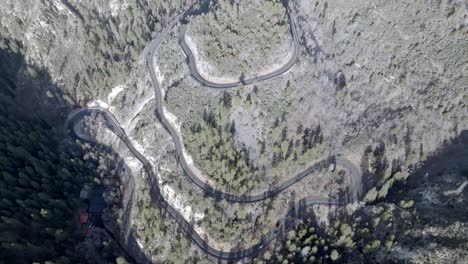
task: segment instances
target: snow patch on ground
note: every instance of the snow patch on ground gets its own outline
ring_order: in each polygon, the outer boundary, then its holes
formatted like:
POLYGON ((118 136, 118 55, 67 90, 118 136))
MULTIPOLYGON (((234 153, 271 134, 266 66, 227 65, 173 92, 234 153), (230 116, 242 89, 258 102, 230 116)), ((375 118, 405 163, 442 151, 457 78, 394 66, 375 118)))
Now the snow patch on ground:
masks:
POLYGON ((110 108, 109 107, 109 105, 107 103, 100 100, 96 100, 89 102, 87 105, 87 107, 100 107, 106 109, 110 108))
MULTIPOLYGON (((135 175, 137 173, 135 172, 141 171, 143 168, 141 162, 137 159, 131 156, 128 156, 124 158, 126 164, 131 170, 135 175)), ((144 179, 145 175, 144 172, 142 175, 144 179)))
POLYGON ((107 103, 100 100, 93 101, 88 104, 88 107, 99 106, 108 110, 114 114, 115 117, 120 116, 124 122, 120 123, 122 128, 127 131, 133 131, 134 127, 132 127, 134 119, 141 113, 147 104, 155 98, 155 94, 154 92, 150 94, 145 98, 139 98, 134 106, 132 111, 130 111, 129 115, 122 117, 119 112, 123 110, 118 108, 120 107, 116 107, 113 103, 117 103, 119 102, 114 102, 118 95, 127 90, 127 85, 122 84, 114 87, 112 89, 106 98, 107 103), (116 110, 117 114, 112 111, 116 110))
POLYGON ((157 63, 154 63, 155 67, 155 71, 157 76, 157 78, 159 81, 159 83, 162 83, 164 81, 164 77, 160 70, 160 69, 157 63))
POLYGON ((129 117, 123 124, 122 127, 129 131, 134 130, 130 127, 134 118, 139 115, 142 110, 146 105, 148 103, 154 99, 155 98, 155 94, 153 93, 150 97, 135 105, 135 111, 133 111, 133 116, 129 117))
POLYGON ((107 103, 110 104, 114 100, 116 96, 122 92, 126 87, 125 85, 117 85, 119 86, 114 87, 110 93, 108 94, 107 99, 107 103))
POLYGON ((162 165, 159 169, 166 172, 171 172, 174 171, 170 169, 163 166, 162 165))
POLYGON ((180 125, 177 121, 177 117, 171 113, 163 106, 163 110, 164 114, 168 120, 177 131, 180 136, 181 131, 180 126, 180 125))
POLYGON ((463 183, 457 188, 455 190, 445 191, 444 194, 446 196, 456 194, 454 195, 458 195, 463 192, 463 191, 468 184, 468 181, 466 181, 463 183))
POLYGON ((122 9, 126 9, 129 5, 129 3, 125 1, 117 0, 110 0, 109 2, 109 6, 111 14, 111 15, 115 17, 115 16, 119 15, 119 13, 122 9))
POLYGON ((62 12, 67 9, 64 5, 64 4, 59 1, 55 1, 57 2, 53 2, 53 3, 59 12, 62 12))
POLYGON ((144 249, 144 246, 142 242, 138 239, 136 239, 136 241, 138 245, 141 249, 144 249))
MULTIPOLYGON (((194 213, 191 206, 185 206, 183 203, 182 199, 180 199, 176 193, 173 188, 167 185, 163 185, 161 189, 163 195, 168 202, 177 210, 181 213, 181 214, 186 220, 191 221, 192 219, 196 221, 204 218, 204 214, 200 213, 194 213)), ((160 177, 159 179, 159 183, 162 184, 160 177)))

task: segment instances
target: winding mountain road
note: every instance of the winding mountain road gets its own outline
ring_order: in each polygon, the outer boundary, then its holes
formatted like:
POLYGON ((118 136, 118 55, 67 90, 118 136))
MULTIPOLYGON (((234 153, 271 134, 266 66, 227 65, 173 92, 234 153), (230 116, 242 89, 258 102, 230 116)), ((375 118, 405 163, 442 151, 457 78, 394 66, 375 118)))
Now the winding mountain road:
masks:
POLYGON ((266 74, 252 78, 237 81, 237 82, 224 83, 220 83, 212 82, 204 78, 200 73, 196 65, 196 61, 195 57, 193 53, 186 43, 186 39, 187 25, 182 25, 179 35, 179 43, 183 51, 188 59, 188 63, 191 75, 195 79, 206 87, 215 88, 232 88, 236 87, 240 84, 248 85, 256 83, 270 79, 281 75, 287 72, 295 63, 300 52, 299 42, 298 37, 296 26, 295 17, 294 10, 287 8, 288 19, 290 24, 290 31, 292 39, 292 56, 287 62, 277 69, 266 74))
MULTIPOLYGON (((85 116, 91 114, 99 114, 104 117, 107 125, 110 130, 120 138, 132 153, 142 164, 146 174, 150 189, 151 198, 176 222, 185 236, 191 240, 202 250, 209 255, 216 258, 226 260, 233 261, 253 256, 260 252, 279 234, 284 230, 291 226, 294 221, 308 206, 320 204, 325 205, 346 205, 345 199, 337 199, 321 196, 310 196, 299 201, 289 208, 285 218, 278 221, 276 228, 270 231, 256 244, 246 249, 242 249, 234 251, 221 251, 214 248, 204 241, 191 224, 174 208, 165 200, 161 193, 157 177, 149 160, 136 149, 113 114, 106 110, 98 107, 79 109, 71 113, 65 124, 65 128, 71 137, 95 144, 100 144, 92 139, 82 136, 74 131, 74 124, 85 116)), ((353 179, 360 178, 359 170, 348 160, 341 158, 336 158, 337 164, 350 170, 353 179)), ((319 162, 301 173, 305 177, 314 171, 330 164, 332 160, 328 158, 327 162, 319 162)), ((220 191, 211 192, 211 190, 204 190, 209 195, 214 195, 220 191)), ((273 193, 277 194, 287 188, 283 187, 282 189, 278 189, 273 193)), ((268 195, 264 194, 261 196, 265 197, 268 195)), ((269 193, 270 197, 274 195, 269 193)))
MULTIPOLYGON (((152 199, 177 223, 184 235, 194 243, 203 251, 210 256, 222 260, 234 261, 253 256, 263 251, 270 242, 279 234, 290 226, 304 210, 308 206, 317 204, 330 205, 345 205, 349 200, 343 196, 336 199, 322 196, 312 196, 302 199, 291 206, 285 218, 278 221, 276 227, 265 235, 257 244, 245 249, 235 249, 229 252, 217 250, 204 241, 189 222, 175 209, 171 207, 161 194, 158 179, 149 160, 136 149, 113 114, 105 109, 96 107, 74 110, 68 117, 65 123, 65 128, 71 137, 87 141, 93 144, 100 144, 94 140, 81 136, 74 131, 74 124, 85 115, 96 113, 103 116, 110 130, 118 136, 125 144, 136 158, 141 162, 146 173, 152 199)), ((247 203, 261 201, 273 197, 314 172, 329 166, 333 163, 348 170, 351 175, 351 181, 349 202, 359 201, 361 183, 361 174, 358 168, 350 161, 341 157, 329 158, 318 162, 298 174, 294 177, 263 193, 254 195, 236 195, 219 191, 202 181, 191 169, 187 162, 183 153, 183 143, 177 131, 164 115, 163 98, 155 72, 155 57, 157 49, 168 34, 171 28, 190 12, 192 6, 170 23, 147 47, 145 51, 146 60, 153 87, 155 91, 156 113, 161 123, 171 135, 175 145, 177 159, 188 178, 208 195, 233 202, 247 203)), ((249 84, 272 78, 282 74, 291 68, 299 52, 299 48, 296 43, 293 59, 281 68, 267 75, 243 81, 243 83, 249 84)), ((206 87, 217 88, 227 88, 236 87, 238 83, 226 84, 217 84, 202 82, 206 87)), ((297 42, 294 23, 290 15, 291 25, 294 41, 297 42)), ((193 64, 193 59, 188 58, 193 64)))

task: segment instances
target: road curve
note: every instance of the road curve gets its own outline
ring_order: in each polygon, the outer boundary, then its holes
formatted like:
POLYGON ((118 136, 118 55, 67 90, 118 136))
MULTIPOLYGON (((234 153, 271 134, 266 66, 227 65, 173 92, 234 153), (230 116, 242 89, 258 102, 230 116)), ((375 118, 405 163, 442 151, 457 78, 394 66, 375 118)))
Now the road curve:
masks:
MULTIPOLYGON (((250 195, 237 195, 221 191, 214 188, 196 176, 194 172, 190 168, 186 169, 183 167, 184 171, 190 180, 197 186, 204 191, 205 194, 214 197, 214 198, 226 200, 231 202, 246 203, 250 203, 257 202, 271 198, 275 196, 306 177, 307 176, 315 172, 328 167, 333 164, 344 168, 351 173, 351 183, 360 183, 361 174, 354 164, 348 160, 342 157, 331 157, 317 162, 296 175, 267 191, 258 194, 250 195)), ((135 155, 141 155, 133 146, 126 134, 124 129, 120 125, 118 121, 113 114, 105 109, 97 107, 91 107, 78 110, 72 113, 67 120, 65 126, 69 129, 72 137, 90 142, 99 143, 91 139, 76 134, 73 130, 72 126, 75 121, 85 115, 93 113, 102 114, 106 119, 108 126, 130 149, 135 155)), ((328 204, 337 204, 339 203, 331 201, 326 196, 324 200, 328 204)), ((353 195, 349 200, 356 201, 358 197, 353 195)), ((179 163, 184 162, 178 158, 179 163)), ((176 150, 181 148, 176 145, 176 150)))
MULTIPOLYGON (((64 124, 67 132, 71 137, 85 141, 94 144, 100 144, 93 139, 79 135, 74 130, 74 124, 80 119, 89 114, 96 113, 102 115, 105 119, 108 128, 122 140, 132 153, 142 164, 144 169, 148 176, 147 178, 151 197, 177 224, 186 237, 196 244, 200 249, 210 256, 219 259, 231 261, 239 260, 246 257, 250 257, 262 252, 271 241, 294 223, 294 220, 297 219, 307 206, 320 204, 323 205, 345 205, 346 201, 341 197, 337 199, 321 196, 312 196, 302 199, 291 206, 288 211, 285 218, 278 220, 276 227, 270 231, 256 244, 249 248, 231 251, 221 251, 211 247, 208 243, 205 242, 190 223, 186 221, 184 217, 165 200, 161 193, 156 174, 149 160, 136 149, 113 114, 106 110, 98 107, 80 109, 71 113, 64 124)), ((351 163, 345 159, 339 158, 336 163, 346 167, 351 163)), ((351 164, 351 173, 356 169, 351 164)), ((315 169, 315 166, 310 167, 315 169)))
MULTIPOLYGON (((75 122, 87 114, 94 113, 101 114, 105 119, 108 127, 122 140, 132 153, 142 164, 145 171, 148 175, 147 179, 149 184, 151 197, 178 225, 182 233, 208 255, 221 260, 235 261, 247 257, 251 257, 263 251, 270 242, 279 234, 290 226, 306 207, 314 204, 333 205, 343 205, 347 203, 347 199, 343 196, 335 199, 321 196, 311 196, 303 199, 291 205, 285 218, 278 221, 276 227, 265 235, 257 244, 245 249, 236 249, 228 252, 215 249, 203 240, 200 236, 178 211, 171 207, 161 194, 158 182, 152 166, 148 159, 136 149, 113 114, 104 109, 95 107, 80 109, 71 113, 65 123, 65 128, 71 137, 87 141, 93 144, 100 144, 93 140, 81 137, 72 130, 75 122)), ((357 201, 360 194, 353 186, 360 186, 361 176, 358 168, 348 160, 339 157, 326 159, 318 162, 287 181, 268 191, 261 194, 249 196, 242 195, 240 196, 222 192, 213 188, 200 180, 190 168, 183 154, 183 143, 176 130, 168 120, 164 114, 162 94, 155 72, 155 55, 158 48, 168 34, 170 29, 183 17, 189 12, 192 6, 173 20, 145 49, 146 60, 152 83, 155 90, 156 114, 163 125, 173 138, 176 149, 176 156, 182 168, 190 180, 207 194, 219 198, 234 202, 255 202, 271 198, 299 181, 308 175, 334 162, 350 171, 351 175, 351 201, 357 201)), ((287 71, 291 67, 277 70, 274 76, 266 78, 272 78, 287 71)), ((252 83, 266 79, 258 78, 252 79, 252 83)), ((227 87, 212 87, 216 88, 229 88, 227 87)), ((296 28, 292 24, 291 28, 296 28)))
MULTIPOLYGON (((233 202, 246 203, 257 202, 274 196, 296 183, 311 173, 326 166, 330 165, 331 159, 327 159, 313 165, 292 178, 269 190, 260 194, 254 195, 237 195, 223 192, 214 188, 199 178, 189 165, 183 153, 184 147, 182 140, 177 130, 167 118, 165 115, 163 105, 163 95, 156 76, 155 65, 155 56, 159 46, 168 34, 170 28, 185 15, 181 14, 151 42, 147 49, 146 56, 147 67, 148 67, 152 83, 155 90, 155 95, 156 111, 158 118, 162 124, 170 134, 175 144, 176 158, 186 175, 195 185, 204 190, 206 194, 210 195, 217 198, 233 202)), ((336 162, 351 170, 351 166, 349 162, 342 162, 342 158, 337 158, 336 162)), ((288 69, 284 68, 279 70, 278 74, 283 73, 288 69)), ((290 21, 293 21, 292 16, 290 21)))
POLYGON ((295 17, 294 11, 288 7, 287 10, 288 18, 290 26, 290 31, 292 39, 292 46, 293 52, 291 58, 283 65, 279 68, 267 74, 235 82, 225 83, 220 83, 212 82, 204 78, 200 73, 196 65, 196 59, 193 54, 191 50, 188 46, 185 39, 186 35, 187 27, 186 25, 182 25, 179 35, 179 43, 188 60, 189 67, 191 76, 196 80, 202 84, 207 87, 214 88, 231 88, 236 87, 240 84, 248 85, 267 80, 278 76, 283 74, 289 70, 295 63, 300 52, 298 37, 296 26, 295 17))

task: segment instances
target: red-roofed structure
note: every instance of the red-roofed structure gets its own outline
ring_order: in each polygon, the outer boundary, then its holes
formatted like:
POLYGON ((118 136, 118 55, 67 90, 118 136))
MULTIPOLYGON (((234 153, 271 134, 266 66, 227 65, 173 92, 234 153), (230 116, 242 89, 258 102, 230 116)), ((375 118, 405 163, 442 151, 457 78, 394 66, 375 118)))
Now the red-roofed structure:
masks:
POLYGON ((85 224, 88 223, 89 218, 89 214, 87 212, 83 212, 81 213, 80 214, 80 222, 81 224, 85 224))

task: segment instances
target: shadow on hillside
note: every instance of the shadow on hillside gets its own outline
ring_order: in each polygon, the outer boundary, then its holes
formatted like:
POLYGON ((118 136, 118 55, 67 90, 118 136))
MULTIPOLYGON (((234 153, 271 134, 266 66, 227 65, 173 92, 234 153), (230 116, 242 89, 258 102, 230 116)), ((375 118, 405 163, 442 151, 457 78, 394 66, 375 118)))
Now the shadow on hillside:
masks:
POLYGON ((448 229, 439 235, 429 234, 418 237, 410 233, 407 241, 411 247, 416 247, 427 248, 430 243, 435 243, 445 247, 459 249, 468 242, 468 238, 457 238, 457 230, 453 228, 460 223, 468 224, 468 185, 463 190, 462 185, 468 181, 468 130, 463 130, 457 138, 443 145, 440 150, 430 157, 408 177, 407 182, 397 183, 391 188, 385 201, 391 202, 397 204, 402 200, 414 200, 415 204, 414 209, 418 219, 416 225, 419 227, 433 227, 439 229, 448 229), (454 192, 458 189, 459 192, 454 192))
POLYGON ((210 2, 213 2, 209 0, 201 0, 203 1, 199 1, 199 3, 193 5, 186 13, 181 20, 182 25, 183 24, 185 24, 189 23, 189 17, 194 16, 205 14, 209 11, 210 6, 210 2))
POLYGON ((81 20, 84 21, 84 17, 83 16, 77 8, 67 0, 61 0, 62 3, 74 14, 81 20))
POLYGON ((10 49, 0 49, 0 95, 7 96, 17 105, 18 113, 25 117, 30 116, 45 118, 53 124, 58 119, 63 120, 66 109, 71 109, 73 106, 63 99, 63 94, 60 88, 55 85, 47 70, 28 64, 21 52, 23 48, 21 43, 15 40, 5 39, 7 45, 18 51, 15 52, 10 49))
MULTIPOLYGON (((18 41, 6 39, 6 43, 9 48, 0 50, 0 107, 3 107, 9 112, 1 118, 24 120, 28 120, 28 122, 39 122, 44 126, 53 126, 60 130, 69 111, 75 107, 63 99, 61 90, 53 81, 47 70, 39 68, 35 65, 31 65, 26 62, 23 54, 21 54, 22 46, 18 41)), ((116 241, 124 252, 123 252, 127 259, 133 262, 144 263, 149 263, 149 260, 145 259, 143 254, 132 234, 126 242, 132 250, 131 256, 127 250, 123 249, 120 242, 116 241), (135 252, 139 257, 137 262, 132 256, 135 252)), ((76 143, 67 140, 64 145, 50 147, 64 148, 76 143)), ((114 234, 107 229, 107 233, 114 239, 114 234)), ((79 198, 79 193, 69 194, 79 198)), ((118 255, 113 258, 109 256, 113 262, 118 255)), ((16 261, 21 261, 16 256, 16 261)), ((64 252, 56 252, 61 255, 64 252)), ((47 256, 48 260, 52 256, 47 256)))

